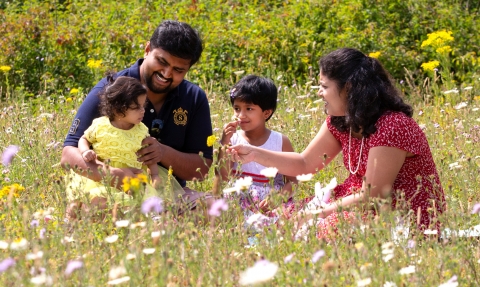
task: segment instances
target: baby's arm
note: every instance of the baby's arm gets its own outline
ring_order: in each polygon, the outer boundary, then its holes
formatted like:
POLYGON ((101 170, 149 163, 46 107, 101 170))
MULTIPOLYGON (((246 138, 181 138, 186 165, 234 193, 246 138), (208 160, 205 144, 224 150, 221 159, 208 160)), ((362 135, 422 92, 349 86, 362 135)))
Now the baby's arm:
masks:
POLYGON ((92 150, 90 148, 90 143, 85 137, 85 135, 84 135, 79 139, 78 146, 78 147, 85 162, 90 162, 95 160, 96 158, 96 153, 92 150))
POLYGON ((152 184, 156 189, 159 185, 161 180, 159 176, 159 169, 157 164, 151 164, 153 165, 149 165, 148 167, 152 181, 152 184))

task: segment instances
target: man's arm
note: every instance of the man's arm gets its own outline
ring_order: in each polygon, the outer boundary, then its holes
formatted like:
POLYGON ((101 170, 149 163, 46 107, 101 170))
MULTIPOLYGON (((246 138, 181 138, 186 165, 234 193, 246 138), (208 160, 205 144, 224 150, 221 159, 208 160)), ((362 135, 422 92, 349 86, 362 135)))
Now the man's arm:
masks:
POLYGON ((201 180, 205 178, 212 163, 211 159, 204 158, 197 154, 180 152, 168 146, 161 144, 153 137, 149 137, 142 140, 142 145, 148 145, 148 147, 143 148, 138 152, 139 160, 148 166, 149 165, 159 162, 166 167, 172 167, 174 174, 180 178, 186 180, 191 180, 195 178, 201 180))

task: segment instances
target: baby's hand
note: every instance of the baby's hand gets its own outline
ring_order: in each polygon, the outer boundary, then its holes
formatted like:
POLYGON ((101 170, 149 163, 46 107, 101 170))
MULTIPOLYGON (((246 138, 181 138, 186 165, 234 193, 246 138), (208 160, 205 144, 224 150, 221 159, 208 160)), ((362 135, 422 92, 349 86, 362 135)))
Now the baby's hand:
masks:
POLYGON ((224 145, 229 144, 231 138, 236 131, 238 125, 238 121, 233 121, 226 124, 225 125, 223 129, 222 137, 220 141, 221 144, 224 145))
POLYGON ((156 189, 160 186, 161 182, 161 178, 157 175, 151 175, 152 180, 152 184, 155 189, 156 189))
POLYGON ((96 159, 96 153, 92 150, 87 150, 82 153, 82 158, 83 156, 84 161, 88 162, 93 161, 96 159))

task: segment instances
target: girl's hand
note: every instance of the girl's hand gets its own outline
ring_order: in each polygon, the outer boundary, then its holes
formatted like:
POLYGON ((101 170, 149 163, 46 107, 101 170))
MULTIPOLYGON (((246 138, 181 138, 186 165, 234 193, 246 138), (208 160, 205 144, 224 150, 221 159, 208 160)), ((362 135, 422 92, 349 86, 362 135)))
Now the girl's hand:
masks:
POLYGON ((82 153, 82 158, 83 158, 85 162, 90 162, 96 160, 97 157, 95 152, 92 150, 87 150, 82 153))
POLYGON ((224 125, 223 130, 222 137, 220 141, 221 144, 224 145, 229 144, 232 136, 235 133, 238 126, 238 121, 232 121, 234 122, 230 122, 224 125))
POLYGON ((263 212, 265 213, 270 211, 272 209, 270 208, 271 202, 270 204, 269 199, 268 197, 266 198, 259 203, 259 209, 263 212))

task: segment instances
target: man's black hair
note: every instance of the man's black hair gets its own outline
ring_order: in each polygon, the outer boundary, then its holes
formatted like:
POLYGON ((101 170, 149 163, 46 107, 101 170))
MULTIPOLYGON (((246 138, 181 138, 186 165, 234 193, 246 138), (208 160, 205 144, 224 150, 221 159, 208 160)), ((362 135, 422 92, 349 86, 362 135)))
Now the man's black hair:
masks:
POLYGON ((176 57, 190 60, 190 66, 194 65, 199 59, 203 50, 202 41, 198 32, 189 25, 182 22, 171 20, 165 20, 155 30, 150 40, 151 49, 160 48, 166 51, 176 57))

